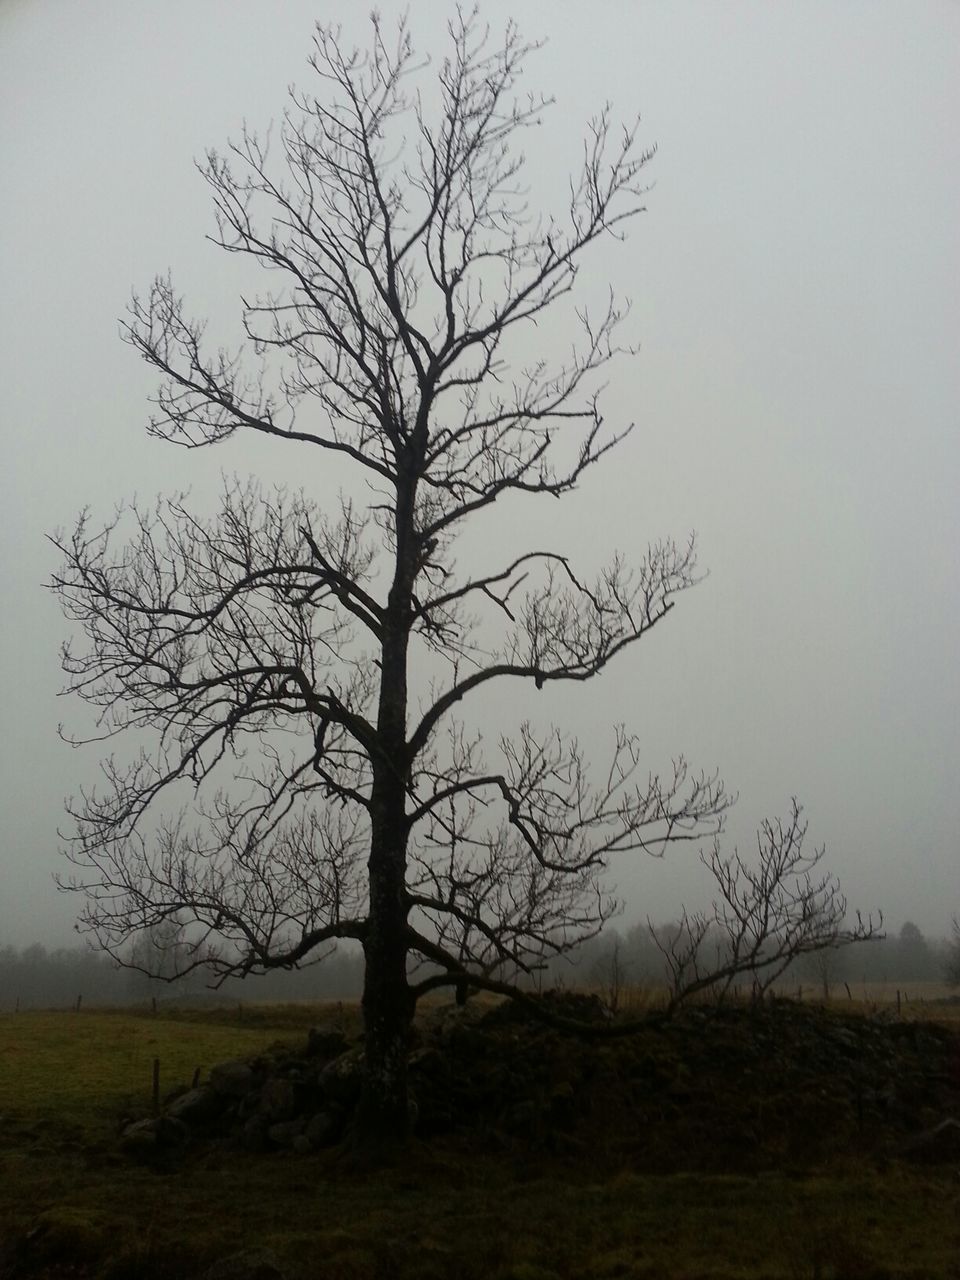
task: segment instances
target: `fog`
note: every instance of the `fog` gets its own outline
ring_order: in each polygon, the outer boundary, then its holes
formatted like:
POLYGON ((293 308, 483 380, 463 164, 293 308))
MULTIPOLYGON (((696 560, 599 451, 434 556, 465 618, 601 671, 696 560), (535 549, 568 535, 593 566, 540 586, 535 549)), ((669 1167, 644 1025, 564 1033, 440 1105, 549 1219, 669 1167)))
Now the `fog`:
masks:
MULTIPOLYGON (((696 767, 718 768, 740 799, 728 825, 731 840, 748 846, 757 823, 798 797, 852 904, 943 936, 960 904, 955 777, 960 757, 960 502, 960 315, 960 8, 951 4, 585 4, 535 0, 522 6, 522 33, 547 42, 530 64, 526 86, 557 98, 529 145, 531 204, 561 200, 588 119, 608 98, 623 119, 642 112, 641 141, 658 146, 646 208, 624 245, 605 244, 591 257, 588 291, 614 285, 633 300, 629 335, 641 350, 612 369, 603 409, 610 425, 637 423, 626 444, 557 509, 523 508, 524 533, 591 568, 617 548, 638 554, 655 538, 697 531, 705 581, 681 598, 671 617, 590 686, 560 695, 546 691, 484 708, 490 724, 511 723, 521 714, 571 726, 600 757, 616 720, 641 733, 654 769, 682 751, 696 767)), ((45 583, 58 563, 46 536, 85 506, 104 519, 121 499, 189 488, 202 506, 227 472, 336 491, 336 482, 296 450, 241 439, 191 453, 148 438, 143 430, 156 380, 116 334, 129 294, 169 267, 193 314, 209 314, 216 342, 235 337, 243 272, 204 238, 214 227, 207 189, 192 164, 207 149, 280 116, 289 82, 305 83, 313 19, 343 21, 346 40, 366 41, 366 11, 353 5, 211 0, 144 5, 90 0, 82 6, 9 0, 0 7, 0 291, 3 707, 0 945, 67 940, 79 902, 53 889, 64 797, 95 776, 99 749, 71 750, 56 726, 86 727, 81 706, 57 700, 65 624, 45 583)), ((613 866, 628 923, 696 904, 709 890, 688 846, 657 862, 636 859, 613 866)), ((412 9, 413 36, 426 52, 442 53, 441 3, 412 9)), ((514 11, 498 0, 480 6, 494 30, 514 11)), ((572 332, 543 327, 540 340, 569 343, 572 332)))

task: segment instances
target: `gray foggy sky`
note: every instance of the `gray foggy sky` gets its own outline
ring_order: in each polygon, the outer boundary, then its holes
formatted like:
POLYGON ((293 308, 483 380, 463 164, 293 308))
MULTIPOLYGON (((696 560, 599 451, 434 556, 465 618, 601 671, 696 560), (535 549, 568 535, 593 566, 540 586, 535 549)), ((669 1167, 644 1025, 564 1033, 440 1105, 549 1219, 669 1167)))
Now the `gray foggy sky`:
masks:
MULTIPOLYGON (((587 119, 608 97, 620 117, 642 112, 642 141, 659 145, 647 209, 624 246, 607 245, 590 259, 587 290, 613 283, 634 300, 630 334, 642 351, 614 369, 604 407, 609 423, 637 422, 630 440, 562 509, 525 508, 533 543, 551 543, 591 568, 615 548, 640 553, 651 539, 697 530, 707 579, 597 683, 562 695, 510 696, 497 715, 567 723, 597 744, 615 719, 643 734, 653 769, 678 752, 722 773, 741 798, 729 830, 744 845, 762 816, 785 811, 796 793, 852 904, 944 934, 960 904, 957 824, 960 493, 960 130, 960 6, 950 3, 592 3, 539 0, 513 6, 480 4, 494 29, 516 10, 524 35, 548 41, 529 66, 527 84, 558 99, 528 146, 533 202, 561 199, 587 119)), ((239 437, 218 449, 188 452, 148 439, 143 430, 155 379, 116 335, 129 293, 169 266, 193 313, 210 314, 212 336, 234 337, 241 284, 235 262, 203 240, 213 223, 207 189, 191 164, 207 148, 280 116, 289 82, 304 84, 313 19, 342 21, 347 36, 366 41, 365 7, 303 0, 85 0, 5 0, 0 5, 0 291, 3 707, 0 944, 65 940, 78 903, 52 889, 62 797, 96 774, 96 747, 76 753, 57 740, 56 723, 84 724, 81 706, 56 699, 63 623, 55 599, 41 588, 58 563, 44 536, 88 504, 102 517, 122 498, 192 487, 199 503, 218 488, 220 471, 325 487, 313 458, 239 437)), ((688 849, 613 869, 631 920, 699 903, 707 890, 688 849)), ((411 5, 418 46, 438 53, 447 3, 411 5)))

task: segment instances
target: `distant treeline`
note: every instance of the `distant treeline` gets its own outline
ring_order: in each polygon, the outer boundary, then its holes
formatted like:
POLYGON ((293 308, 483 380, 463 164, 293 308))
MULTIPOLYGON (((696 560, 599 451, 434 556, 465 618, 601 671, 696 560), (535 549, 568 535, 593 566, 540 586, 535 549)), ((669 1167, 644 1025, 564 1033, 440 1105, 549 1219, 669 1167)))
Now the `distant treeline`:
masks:
POLYGON ((230 979, 217 989, 206 975, 195 973, 174 981, 152 979, 137 970, 122 966, 104 953, 81 947, 49 950, 37 943, 19 951, 11 946, 0 948, 0 1010, 75 1007, 79 997, 84 1005, 132 1005, 188 998, 200 1000, 275 1002, 358 998, 363 978, 360 953, 346 950, 327 957, 322 963, 293 971, 276 971, 244 980, 230 979))
MULTIPOLYGON (((132 1005, 177 1000, 248 1002, 318 1001, 359 998, 362 987, 362 956, 358 947, 347 945, 317 964, 300 969, 227 980, 218 987, 201 972, 170 982, 121 965, 103 953, 84 948, 48 949, 36 943, 21 950, 8 946, 0 948, 0 1010, 76 1007, 78 998, 86 1005, 132 1005)), ((960 939, 927 939, 915 924, 908 922, 885 938, 803 957, 795 961, 779 986, 794 987, 800 985, 828 993, 837 985, 882 982, 944 981, 960 947, 960 939)), ((565 956, 554 959, 530 982, 533 987, 591 987, 614 997, 617 991, 640 985, 658 986, 665 981, 664 958, 646 924, 621 931, 612 928, 565 956)), ((657 932, 667 933, 673 926, 665 923, 657 932)))
MULTIPOLYGON (((908 921, 897 931, 880 938, 802 956, 794 960, 777 985, 780 991, 805 987, 828 995, 835 986, 871 983, 943 982, 949 980, 960 982, 957 956, 960 951, 960 938, 927 939, 917 925, 908 921)), ((614 986, 656 985, 665 981, 664 957, 647 925, 638 925, 624 932, 610 929, 580 949, 576 959, 577 980, 608 991, 614 986)), ((655 927, 662 940, 678 927, 673 924, 655 927)), ((745 974, 740 981, 749 988, 750 978, 745 974)), ((721 954, 724 944, 718 938, 716 946, 721 954)), ((562 972, 552 965, 551 977, 562 972)))

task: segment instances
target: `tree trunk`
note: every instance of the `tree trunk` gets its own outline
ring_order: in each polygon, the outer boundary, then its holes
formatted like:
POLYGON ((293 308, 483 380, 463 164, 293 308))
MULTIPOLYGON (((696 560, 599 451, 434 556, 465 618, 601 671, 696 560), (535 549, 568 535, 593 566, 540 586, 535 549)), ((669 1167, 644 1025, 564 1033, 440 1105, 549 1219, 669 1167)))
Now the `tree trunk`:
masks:
MULTIPOLYGON (((365 1071, 356 1129, 357 1146, 367 1152, 402 1146, 411 1130, 407 1082, 407 1055, 415 1003, 407 979, 406 792, 408 776, 406 732, 407 677, 407 648, 409 632, 410 556, 400 554, 410 538, 398 536, 397 576, 390 595, 381 656, 381 680, 378 722, 378 752, 373 764, 371 803, 371 841, 368 865, 369 909, 364 940, 365 975, 362 1005, 365 1041, 365 1071)), ((398 517, 398 529, 405 527, 398 517)))
MULTIPOLYGON (((406 795, 409 772, 408 746, 406 738, 408 644, 412 619, 411 602, 417 562, 414 513, 416 493, 416 469, 404 464, 399 470, 395 515, 396 556, 394 578, 388 598, 382 637, 376 756, 373 760, 369 870, 369 910, 364 941, 365 975, 362 1004, 365 1042, 365 1069, 356 1129, 357 1146, 366 1153, 402 1146, 410 1136, 411 1124, 407 1078, 407 1056, 415 1003, 407 979, 407 931, 406 848, 407 844, 406 795)), ((426 427, 425 410, 418 425, 421 450, 426 427)))
POLYGON ((364 944, 365 974, 362 1007, 364 1026, 364 1071, 362 1092, 357 1116, 356 1139, 359 1149, 370 1152, 404 1145, 411 1131, 407 1078, 407 1060, 414 1005, 406 974, 405 844, 401 828, 391 841, 386 831, 374 831, 369 864, 370 907, 364 944))

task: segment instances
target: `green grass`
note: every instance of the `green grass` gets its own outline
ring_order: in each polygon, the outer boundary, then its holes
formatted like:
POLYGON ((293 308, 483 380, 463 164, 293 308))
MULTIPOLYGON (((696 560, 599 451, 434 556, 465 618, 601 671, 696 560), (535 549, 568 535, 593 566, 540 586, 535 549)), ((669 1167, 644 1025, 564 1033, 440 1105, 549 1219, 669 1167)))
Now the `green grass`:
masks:
POLYGON ((130 1163, 115 1143, 117 1117, 128 1107, 149 1105, 152 1061, 159 1056, 165 1088, 224 1058, 257 1053, 279 1039, 297 1039, 319 1012, 299 1008, 246 1010, 241 1025, 236 1010, 153 1017, 91 1012, 0 1016, 0 1239, 13 1247, 23 1276, 65 1274, 123 1280, 195 1275, 212 1261, 243 1247, 271 1247, 296 1276, 352 1280, 403 1280, 407 1277, 518 1280, 652 1277, 813 1279, 960 1276, 960 1181, 954 1168, 923 1169, 849 1161, 791 1176, 776 1171, 757 1176, 599 1173, 588 1152, 576 1168, 541 1153, 479 1154, 468 1134, 414 1147, 407 1164, 370 1174, 354 1170, 335 1153, 249 1157, 214 1146, 192 1152, 175 1167, 150 1168, 130 1163))
POLYGON ((80 1013, 34 1012, 0 1016, 0 1114, 40 1120, 57 1119, 91 1132, 102 1127, 105 1116, 116 1118, 122 1105, 151 1102, 153 1059, 160 1059, 161 1091, 191 1080, 197 1067, 204 1069, 225 1058, 256 1054, 290 1029, 283 1023, 232 1026, 195 1020, 124 1016, 112 1013, 80 1013))

